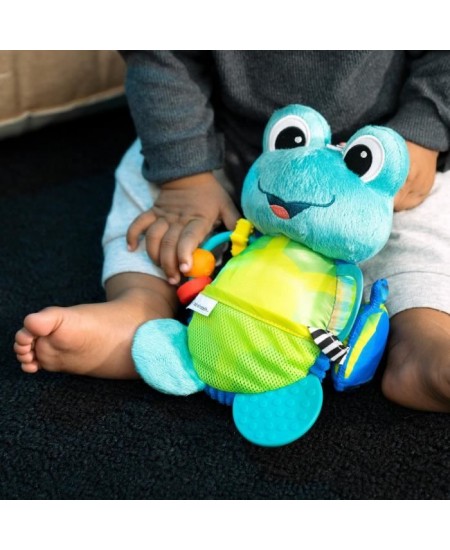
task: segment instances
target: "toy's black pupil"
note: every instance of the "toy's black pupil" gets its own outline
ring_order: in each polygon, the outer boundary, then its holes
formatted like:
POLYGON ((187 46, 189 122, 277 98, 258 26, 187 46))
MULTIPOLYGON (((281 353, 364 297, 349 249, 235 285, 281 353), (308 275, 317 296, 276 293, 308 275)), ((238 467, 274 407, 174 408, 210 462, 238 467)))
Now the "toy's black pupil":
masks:
POLYGON ((288 127, 282 130, 278 135, 275 142, 275 149, 289 149, 306 145, 306 137, 303 131, 299 127, 291 126, 293 127, 288 127))
POLYGON ((344 161, 349 169, 360 177, 364 175, 370 168, 372 164, 372 154, 370 148, 366 146, 361 144, 362 145, 356 145, 350 148, 344 157, 344 161))

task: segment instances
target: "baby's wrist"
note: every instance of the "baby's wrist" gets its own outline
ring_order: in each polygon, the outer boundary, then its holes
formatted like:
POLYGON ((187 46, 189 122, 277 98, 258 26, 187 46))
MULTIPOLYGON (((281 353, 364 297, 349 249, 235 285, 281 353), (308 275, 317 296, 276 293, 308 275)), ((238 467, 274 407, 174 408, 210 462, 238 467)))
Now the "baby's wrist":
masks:
POLYGON ((188 186, 199 186, 205 184, 210 184, 217 181, 212 172, 203 172, 201 173, 195 174, 172 180, 166 182, 160 185, 162 189, 181 189, 188 186))

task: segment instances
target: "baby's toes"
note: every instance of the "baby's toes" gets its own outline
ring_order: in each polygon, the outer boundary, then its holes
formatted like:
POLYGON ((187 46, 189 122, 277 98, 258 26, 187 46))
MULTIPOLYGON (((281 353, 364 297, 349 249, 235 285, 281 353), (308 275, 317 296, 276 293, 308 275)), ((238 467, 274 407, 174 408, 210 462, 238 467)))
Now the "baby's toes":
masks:
POLYGON ((15 344, 19 345, 20 346, 29 346, 29 350, 30 349, 34 342, 35 338, 35 336, 29 331, 25 328, 21 328, 16 334, 15 340, 15 344))
POLYGON ((39 369, 39 365, 36 359, 36 355, 34 350, 36 339, 27 329, 23 328, 17 332, 14 347, 14 351, 23 371, 29 373, 36 373, 39 369))
POLYGON ((36 356, 32 344, 28 345, 21 345, 16 342, 14 345, 14 349, 18 361, 21 365, 23 371, 29 373, 33 373, 39 371, 39 366, 36 360, 36 356))
POLYGON ((32 346, 33 345, 29 344, 22 345, 15 341, 14 346, 14 351, 18 357, 21 356, 25 355, 31 352, 32 350, 32 346))
POLYGON ((36 359, 33 351, 30 351, 26 353, 16 353, 17 360, 21 363, 25 363, 24 364, 33 362, 36 359))
POLYGON ((17 342, 15 342, 14 346, 14 350, 17 358, 20 363, 30 363, 35 360, 35 355, 33 347, 34 341, 31 343, 22 345, 17 342))
POLYGON ((40 368, 38 363, 35 361, 31 361, 33 362, 26 363, 22 363, 21 366, 23 372, 32 374, 37 372, 40 368))

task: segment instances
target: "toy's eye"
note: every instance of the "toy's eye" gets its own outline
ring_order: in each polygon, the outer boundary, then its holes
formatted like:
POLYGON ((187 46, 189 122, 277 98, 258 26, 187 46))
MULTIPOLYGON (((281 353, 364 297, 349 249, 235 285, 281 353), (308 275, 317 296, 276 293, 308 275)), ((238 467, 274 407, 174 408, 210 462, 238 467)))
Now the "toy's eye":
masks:
POLYGON ((272 151, 278 149, 290 149, 292 148, 308 146, 310 141, 310 129, 304 119, 295 115, 288 115, 278 121, 271 130, 269 136, 269 150, 272 151))
POLYGON ((344 152, 344 162, 350 170, 360 177, 363 182, 368 183, 377 177, 383 167, 385 158, 384 148, 379 140, 372 136, 362 136, 351 142, 344 152))

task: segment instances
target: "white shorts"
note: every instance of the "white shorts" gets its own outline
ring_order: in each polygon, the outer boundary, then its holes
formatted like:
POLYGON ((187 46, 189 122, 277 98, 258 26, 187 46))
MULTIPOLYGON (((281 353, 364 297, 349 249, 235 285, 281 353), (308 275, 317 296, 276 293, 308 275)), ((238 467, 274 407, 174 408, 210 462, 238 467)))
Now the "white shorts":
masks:
MULTIPOLYGON (((372 259, 360 265, 364 271, 366 300, 372 283, 379 278, 388 278, 390 295, 387 305, 391 315, 415 307, 427 307, 444 311, 450 314, 450 230, 448 221, 450 212, 450 171, 443 173, 438 173, 431 193, 423 203, 414 209, 395 213, 391 238, 381 252, 372 259)), ((125 154, 116 172, 116 185, 111 210, 108 216, 102 242, 104 250, 103 283, 112 276, 126 272, 136 272, 165 278, 163 271, 152 263, 147 254, 143 240, 136 251, 130 253, 127 248, 126 235, 129 226, 137 216, 151 207, 159 191, 158 187, 144 179, 141 171, 143 160, 138 139, 125 154)), ((218 176, 226 187, 222 173, 218 176)))

